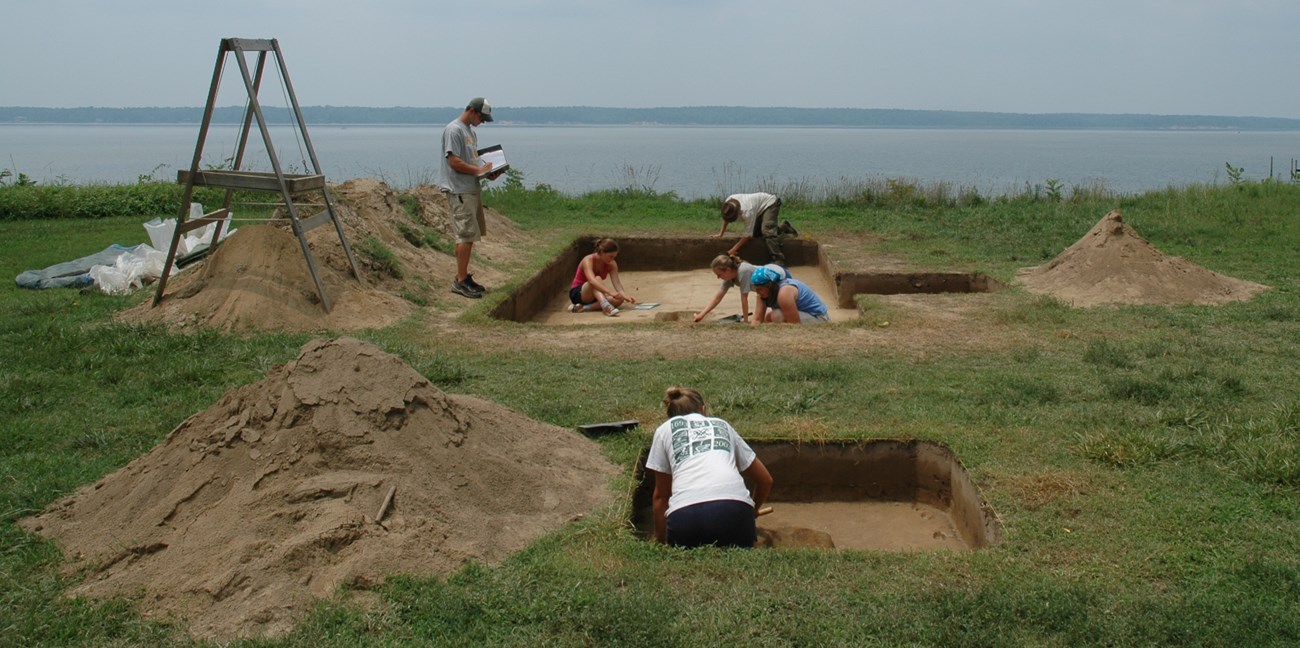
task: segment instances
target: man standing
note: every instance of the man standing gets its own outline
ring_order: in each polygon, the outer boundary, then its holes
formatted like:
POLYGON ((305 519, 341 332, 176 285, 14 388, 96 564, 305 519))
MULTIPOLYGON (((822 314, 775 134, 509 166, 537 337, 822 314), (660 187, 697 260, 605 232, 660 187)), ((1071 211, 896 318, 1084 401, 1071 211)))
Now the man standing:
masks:
POLYGON ((491 106, 483 97, 477 97, 471 100, 463 112, 445 127, 442 137, 441 187, 449 202, 452 233, 455 241, 456 275, 452 283, 452 291, 468 298, 481 298, 485 291, 484 287, 475 282, 468 270, 473 244, 485 235, 486 227, 481 197, 481 178, 494 179, 500 174, 492 172, 492 164, 479 159, 474 127, 493 120, 491 106))
POLYGON ((737 256, 744 244, 753 238, 763 238, 770 254, 770 261, 784 267, 788 265, 783 251, 782 241, 787 236, 797 236, 797 232, 787 221, 779 222, 779 216, 781 201, 779 197, 768 193, 759 192, 746 194, 735 194, 728 197, 721 206, 722 228, 713 238, 724 236, 729 224, 739 220, 743 221, 740 239, 728 250, 727 255, 737 256))

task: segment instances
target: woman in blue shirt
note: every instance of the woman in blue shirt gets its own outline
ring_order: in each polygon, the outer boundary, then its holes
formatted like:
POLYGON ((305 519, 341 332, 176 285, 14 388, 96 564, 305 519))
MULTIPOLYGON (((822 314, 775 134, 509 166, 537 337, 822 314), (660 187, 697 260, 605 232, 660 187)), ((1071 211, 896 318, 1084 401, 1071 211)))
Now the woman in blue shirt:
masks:
POLYGON ((768 323, 812 324, 830 322, 829 311, 826 305, 809 286, 798 280, 791 278, 781 278, 778 274, 763 268, 759 268, 754 271, 751 280, 755 292, 759 295, 760 301, 753 324, 768 323))

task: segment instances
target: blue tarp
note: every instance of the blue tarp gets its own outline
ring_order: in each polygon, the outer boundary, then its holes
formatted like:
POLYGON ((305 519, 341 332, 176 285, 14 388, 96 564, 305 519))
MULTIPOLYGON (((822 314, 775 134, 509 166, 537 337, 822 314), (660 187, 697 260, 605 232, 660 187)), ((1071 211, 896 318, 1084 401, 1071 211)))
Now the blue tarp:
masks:
POLYGON ((64 287, 81 287, 93 285, 94 282, 89 273, 92 266, 99 265, 113 266, 117 258, 123 254, 137 251, 145 244, 129 247, 113 244, 101 252, 74 260, 61 263, 39 270, 27 270, 16 277, 16 282, 19 287, 33 289, 42 289, 64 287))

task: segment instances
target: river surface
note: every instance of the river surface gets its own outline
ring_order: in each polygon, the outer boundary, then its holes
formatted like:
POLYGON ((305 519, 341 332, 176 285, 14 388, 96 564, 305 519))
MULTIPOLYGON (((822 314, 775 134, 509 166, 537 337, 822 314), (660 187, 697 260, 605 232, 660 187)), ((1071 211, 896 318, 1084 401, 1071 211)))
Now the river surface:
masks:
MULTIPOLYGON (((488 124, 478 128, 480 146, 500 144, 528 187, 545 184, 567 194, 630 188, 676 193, 680 198, 709 198, 745 191, 802 192, 811 198, 889 179, 948 185, 955 191, 972 188, 986 195, 1014 194, 1055 181, 1068 191, 1081 186, 1125 194, 1195 184, 1228 183, 1225 163, 1244 169, 1245 179, 1288 178, 1295 158, 1300 158, 1300 132, 906 129, 807 127, 538 126, 488 124)), ((0 168, 23 173, 41 184, 132 183, 144 175, 166 180, 191 165, 198 134, 198 125, 0 124, 0 168)), ((359 177, 377 177, 400 189, 434 181, 441 126, 307 126, 323 172, 332 183, 359 177)), ((287 127, 273 127, 270 135, 285 170, 300 173, 312 168, 301 134, 287 127)), ((239 127, 218 124, 210 129, 200 167, 218 167, 233 156, 239 127)), ((270 171, 269 160, 255 127, 252 139, 259 143, 245 155, 244 169, 270 171)))

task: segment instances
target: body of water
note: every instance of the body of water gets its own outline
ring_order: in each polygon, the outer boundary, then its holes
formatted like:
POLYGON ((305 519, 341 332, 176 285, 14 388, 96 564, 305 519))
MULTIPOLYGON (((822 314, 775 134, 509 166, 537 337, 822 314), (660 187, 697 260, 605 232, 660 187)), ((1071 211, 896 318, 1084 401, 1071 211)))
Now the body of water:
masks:
MULTIPOLYGON (((893 129, 809 127, 531 126, 489 124, 478 128, 480 145, 501 144, 529 188, 542 182, 568 194, 633 187, 698 198, 762 189, 779 191, 795 186, 810 192, 891 178, 951 184, 954 189, 973 188, 986 195, 1013 194, 1054 179, 1069 187, 1099 187, 1126 194, 1193 184, 1227 183, 1225 163, 1244 168, 1248 179, 1275 177, 1288 178, 1293 158, 1300 158, 1300 132, 893 129)), ((23 173, 40 183, 131 183, 143 175, 174 180, 177 169, 189 169, 198 134, 198 125, 76 125, 0 124, 0 167, 23 173)), ((359 177, 377 177, 400 189, 434 180, 441 126, 308 126, 324 174, 332 183, 359 177)), ((301 172, 309 167, 300 135, 288 127, 275 127, 270 134, 285 170, 301 172)), ((201 167, 214 167, 233 156, 238 127, 223 125, 210 128, 201 167)), ((269 171, 270 164, 254 127, 256 146, 246 154, 243 169, 269 171)))

